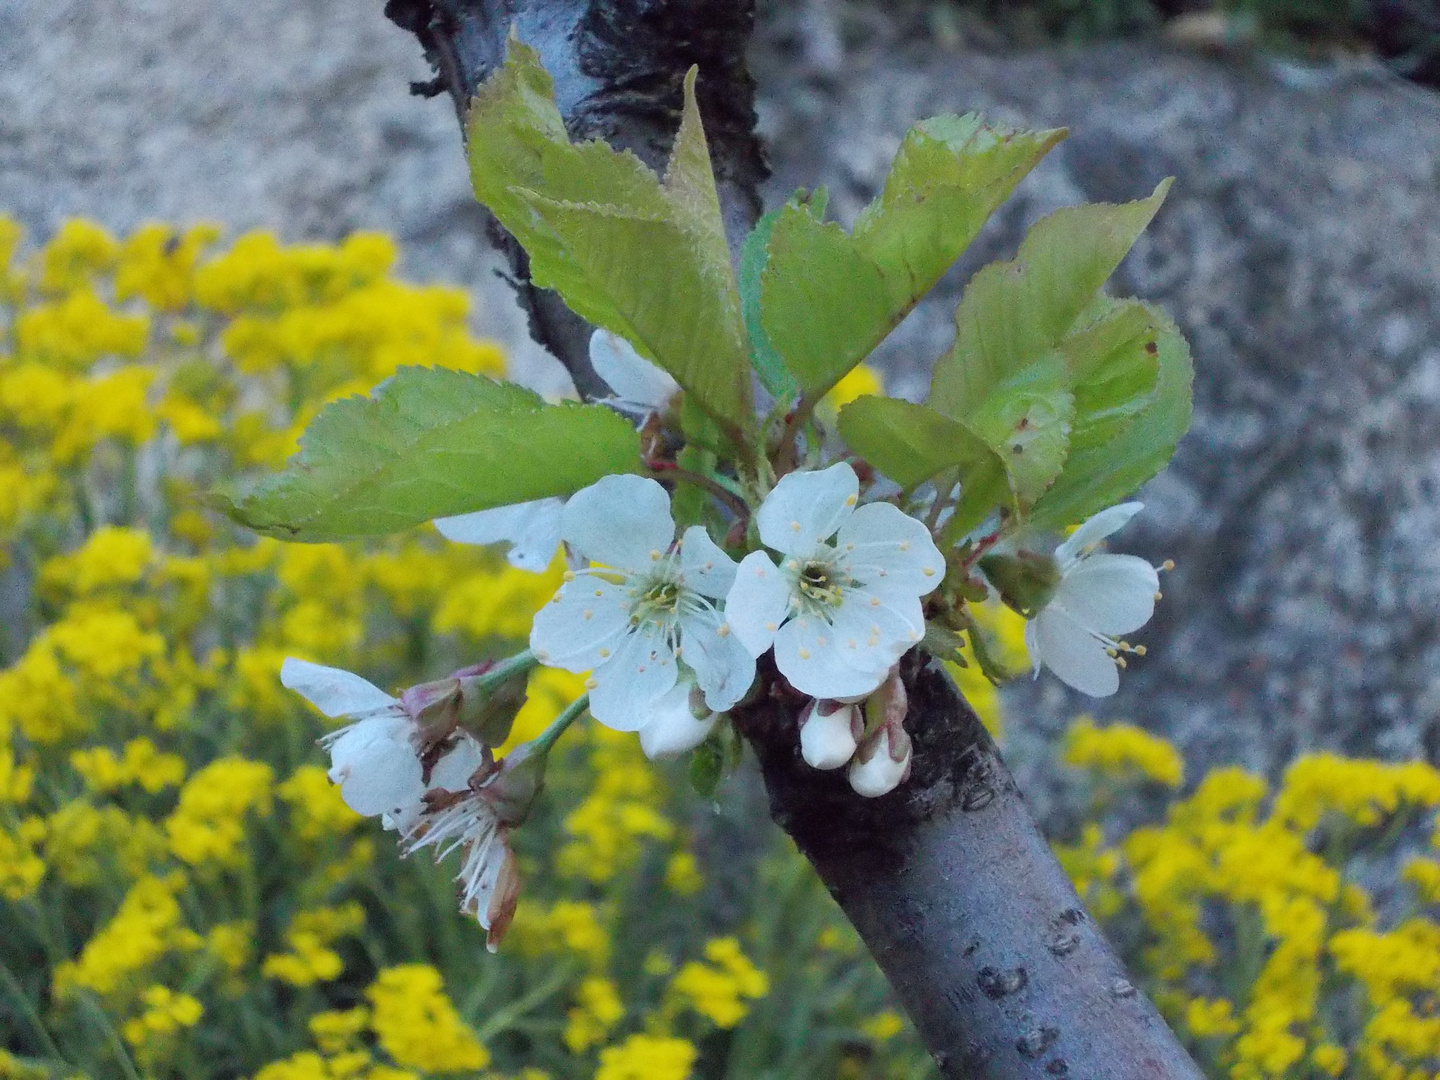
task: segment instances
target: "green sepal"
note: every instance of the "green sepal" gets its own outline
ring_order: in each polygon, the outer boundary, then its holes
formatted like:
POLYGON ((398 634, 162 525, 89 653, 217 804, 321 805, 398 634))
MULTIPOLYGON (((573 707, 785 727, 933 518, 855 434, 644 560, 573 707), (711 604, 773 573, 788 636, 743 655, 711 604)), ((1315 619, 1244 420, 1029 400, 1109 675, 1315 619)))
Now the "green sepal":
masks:
POLYGON ((691 786, 702 797, 709 798, 713 796, 725 774, 726 752, 718 726, 693 752, 689 762, 688 775, 691 786))
POLYGON ((395 532, 440 517, 572 493, 611 473, 635 472, 639 465, 639 436, 629 422, 604 406, 569 403, 551 405, 529 390, 478 375, 436 368, 403 368, 364 397, 351 397, 325 405, 301 437, 300 450, 281 472, 264 478, 244 491, 225 486, 213 493, 216 504, 238 522, 262 534, 288 540, 325 541, 395 532))

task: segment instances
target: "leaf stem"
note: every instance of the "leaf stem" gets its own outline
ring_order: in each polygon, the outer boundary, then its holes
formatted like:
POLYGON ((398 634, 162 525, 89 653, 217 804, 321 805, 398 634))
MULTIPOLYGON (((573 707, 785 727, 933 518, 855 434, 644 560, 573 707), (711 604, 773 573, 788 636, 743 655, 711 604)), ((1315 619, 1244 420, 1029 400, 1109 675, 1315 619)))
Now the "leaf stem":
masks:
POLYGON ((542 732, 531 744, 533 753, 540 754, 547 753, 562 734, 588 707, 589 699, 587 693, 571 703, 542 732))
POLYGON ((487 691, 507 681, 515 675, 528 671, 538 666, 539 662, 532 650, 527 649, 498 662, 492 667, 476 676, 478 690, 487 691))
POLYGON ((713 495, 733 511, 739 519, 748 519, 751 509, 740 496, 711 477, 666 463, 647 463, 650 477, 659 480, 673 480, 691 484, 713 495))

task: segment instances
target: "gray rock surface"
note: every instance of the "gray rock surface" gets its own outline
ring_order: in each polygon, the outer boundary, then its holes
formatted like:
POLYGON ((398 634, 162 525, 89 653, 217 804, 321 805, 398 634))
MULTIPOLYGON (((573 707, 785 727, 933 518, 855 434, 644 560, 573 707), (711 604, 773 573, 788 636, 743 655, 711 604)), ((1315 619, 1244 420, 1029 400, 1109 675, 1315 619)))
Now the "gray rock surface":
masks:
MULTIPOLYGON (((1138 197, 1170 173, 1179 181, 1153 229, 1118 274, 1117 290, 1160 301, 1182 322, 1197 354, 1196 423, 1171 469, 1144 492, 1149 509, 1119 540, 1123 548, 1180 564, 1147 639, 1152 655, 1131 668, 1116 699, 1090 704, 1045 678, 1012 691, 1014 751, 1022 760, 1077 710, 1132 719, 1178 739, 1195 765, 1227 760, 1275 770, 1301 748, 1324 745, 1389 756, 1440 755, 1440 98, 1359 72, 1316 71, 1123 47, 993 57, 897 40, 880 20, 835 63, 836 38, 803 61, 766 45, 756 51, 779 196, 798 184, 826 183, 842 219, 870 198, 907 123, 935 111, 978 109, 1009 124, 1070 125, 1075 135, 1030 178, 940 290, 884 346, 894 390, 917 396, 950 335, 949 314, 965 276, 983 262, 1011 254, 1024 226, 1066 202, 1138 197)), ((463 281, 478 293, 478 326, 517 346, 537 381, 553 377, 524 340, 520 320, 483 247, 449 104, 408 97, 405 81, 427 75, 412 40, 380 18, 380 5, 298 0, 118 0, 110 4, 0 0, 0 207, 43 237, 67 214, 92 215, 121 231, 147 219, 220 221, 235 230, 265 225, 294 240, 382 227, 402 240, 409 274, 463 281)))

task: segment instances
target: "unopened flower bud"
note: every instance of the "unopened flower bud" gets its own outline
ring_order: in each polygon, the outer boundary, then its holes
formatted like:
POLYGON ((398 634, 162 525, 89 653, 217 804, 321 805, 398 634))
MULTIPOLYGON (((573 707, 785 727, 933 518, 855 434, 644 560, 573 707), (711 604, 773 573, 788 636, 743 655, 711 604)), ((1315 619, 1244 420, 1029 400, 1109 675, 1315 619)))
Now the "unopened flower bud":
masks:
POLYGON ((911 741, 900 724, 886 724, 862 741, 849 767, 848 780, 857 794, 871 799, 889 793, 903 781, 909 772, 912 754, 911 741))
POLYGON ((1028 618, 1045 607, 1053 595, 1062 578, 1061 569, 1053 557, 1026 550, 1022 550, 1014 554, 994 554, 983 557, 978 564, 1007 605, 1028 618))
POLYGON ((549 752, 536 752, 528 742, 517 747, 499 762, 499 771, 485 783, 480 793, 493 808, 497 819, 502 825, 518 825, 524 821, 542 786, 549 752))
POLYGON ((903 681, 899 676, 898 667, 892 667, 889 676, 864 702, 865 732, 872 733, 884 725, 901 726, 908 712, 908 696, 903 681))
POLYGON ((652 708, 652 716, 638 731, 642 749, 648 758, 655 760, 675 757, 695 748, 706 739, 720 717, 705 704, 704 695, 692 680, 685 679, 660 698, 652 708))
POLYGON ((816 699, 807 704, 800 717, 800 741, 802 758, 813 767, 822 770, 836 769, 845 765, 855 753, 858 740, 863 730, 860 707, 855 704, 823 699, 816 699))

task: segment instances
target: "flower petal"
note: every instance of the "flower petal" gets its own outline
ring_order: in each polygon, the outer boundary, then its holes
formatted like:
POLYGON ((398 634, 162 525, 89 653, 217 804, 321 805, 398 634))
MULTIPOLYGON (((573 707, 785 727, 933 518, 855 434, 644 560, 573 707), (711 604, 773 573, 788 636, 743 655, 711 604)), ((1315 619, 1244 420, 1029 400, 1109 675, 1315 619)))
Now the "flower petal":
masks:
POLYGON ((356 742, 337 742, 332 749, 334 756, 329 778, 340 786, 342 799, 353 811, 365 816, 399 812, 418 801, 424 790, 421 762, 407 738, 383 736, 356 742))
POLYGON ((1128 633, 1140 628, 1152 617, 1159 584, 1158 573, 1152 565, 1137 556, 1101 553, 1083 558, 1065 573, 1050 602, 1061 607, 1083 625, 1109 636, 1128 633))
POLYGON ((858 478, 849 464, 841 462, 823 470, 792 472, 781 478, 757 512, 756 521, 761 539, 769 547, 786 554, 804 557, 832 535, 852 512, 858 498, 858 478))
POLYGON ((692 749, 702 743, 713 728, 718 718, 713 712, 703 719, 696 719, 691 708, 690 695, 695 685, 690 679, 683 679, 651 706, 651 718, 638 730, 642 749, 648 758, 655 760, 675 757, 692 749))
POLYGON ((604 662, 619 648, 623 635, 628 631, 630 598, 626 588, 592 574, 582 573, 561 586, 553 598, 536 613, 532 622, 529 644, 541 663, 579 673, 590 670, 604 662))
POLYGON ((1066 612, 1052 604, 1043 609, 1032 622, 1035 628, 1034 643, 1038 654, 1031 657, 1042 661, 1061 681, 1092 697, 1110 696, 1118 690, 1119 682, 1118 668, 1102 643, 1066 612))
POLYGON ((707 706, 719 713, 730 709, 745 695, 754 679, 756 670, 755 659, 733 631, 712 608, 681 615, 681 658, 694 671, 697 684, 703 692, 707 706))
POLYGON ((678 665, 673 651, 658 628, 652 624, 642 624, 623 640, 611 658, 596 667, 592 672, 589 709, 594 719, 616 731, 637 731, 648 721, 657 700, 675 685, 678 665))
POLYGON ((889 729, 882 729, 877 736, 877 745, 871 757, 862 762, 858 756, 851 764, 848 774, 849 782, 857 794, 871 799, 891 792, 901 781, 910 762, 911 751, 907 749, 899 762, 895 760, 890 750, 889 729))
POLYGON ((1143 503, 1133 501, 1102 510, 1088 519, 1056 549, 1055 556, 1063 566, 1069 561, 1079 557, 1087 549, 1120 529, 1143 508, 1143 503))
POLYGON ((622 337, 602 329, 597 329, 590 338, 589 355, 592 367, 609 386, 619 400, 655 410, 661 409, 679 390, 679 386, 670 375, 640 355, 631 344, 622 337))
POLYGON ((560 523, 564 500, 557 498, 547 498, 538 500, 448 517, 434 519, 433 523, 442 536, 453 542, 477 545, 507 543, 511 545, 507 555, 508 561, 517 568, 533 572, 541 572, 547 568, 560 542, 560 523))
POLYGON ((802 758, 814 768, 822 770, 838 769, 849 762, 857 747, 855 732, 859 709, 855 704, 846 704, 827 715, 821 715, 818 700, 808 712, 800 727, 800 743, 802 758))
POLYGON ((777 631, 789 612, 791 589, 789 581, 765 552, 753 552, 745 557, 738 567, 735 581, 727 595, 724 616, 732 631, 753 657, 757 657, 770 647, 777 631))
POLYGON ((794 688, 802 693, 819 698, 837 698, 868 694, 882 683, 892 662, 888 654, 860 643, 859 648, 852 650, 836 639, 835 631, 827 622, 810 615, 800 615, 784 624, 775 636, 774 653, 777 667, 794 688))
POLYGON ((674 539, 675 527, 671 516, 669 495, 659 483, 651 479, 630 475, 611 475, 578 492, 567 501, 562 514, 561 537, 586 558, 618 570, 635 571, 645 569, 668 550, 674 539))
POLYGON ((902 655, 924 637, 923 607, 918 597, 903 589, 890 588, 884 581, 868 588, 847 590, 842 603, 833 618, 832 628, 838 645, 849 662, 867 669, 888 670, 902 655))
POLYGON ((398 701, 358 675, 336 668, 326 666, 295 658, 286 658, 282 664, 280 675, 282 685, 299 693, 324 714, 332 718, 346 716, 360 717, 398 705, 398 701))
POLYGON ((715 543, 701 525, 686 528, 682 538, 680 557, 682 575, 685 586, 707 597, 718 599, 725 598, 734 582, 738 564, 715 543))
POLYGON ((859 506, 840 527, 836 542, 847 570, 858 580, 868 583, 878 578, 887 579, 893 587, 905 587, 918 596, 928 594, 941 582, 945 573, 945 562, 924 523, 906 514, 894 505, 881 502, 859 506))

